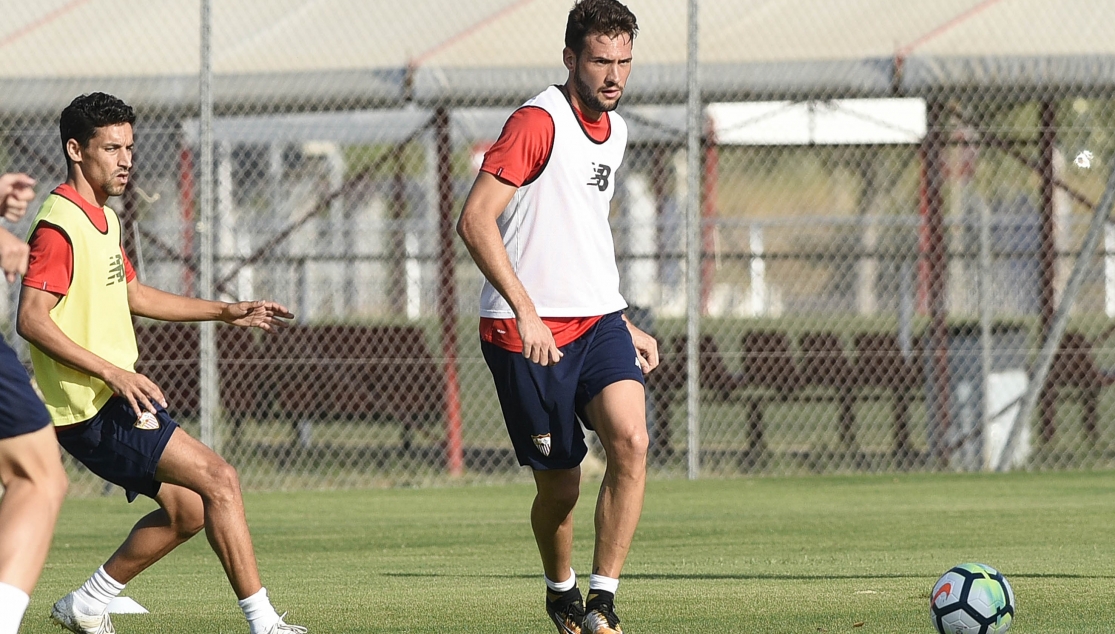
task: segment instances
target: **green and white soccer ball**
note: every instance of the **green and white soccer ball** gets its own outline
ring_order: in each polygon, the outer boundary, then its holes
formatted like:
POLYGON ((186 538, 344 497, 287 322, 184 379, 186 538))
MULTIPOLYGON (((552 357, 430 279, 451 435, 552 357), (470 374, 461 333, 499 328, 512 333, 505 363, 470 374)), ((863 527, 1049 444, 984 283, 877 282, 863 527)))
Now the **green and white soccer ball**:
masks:
POLYGON ((1008 631, 1013 621, 1015 610, 1015 598, 1012 588, 1004 576, 992 567, 977 563, 965 563, 954 567, 941 576, 933 588, 930 599, 930 614, 933 625, 940 634, 1002 634, 1008 631))

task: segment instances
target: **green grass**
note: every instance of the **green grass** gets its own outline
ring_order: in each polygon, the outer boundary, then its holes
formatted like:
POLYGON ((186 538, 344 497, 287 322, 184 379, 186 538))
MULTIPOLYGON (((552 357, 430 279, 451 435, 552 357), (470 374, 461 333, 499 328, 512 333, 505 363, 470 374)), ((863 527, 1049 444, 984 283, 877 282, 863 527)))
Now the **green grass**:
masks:
MULTIPOLYGON (((651 482, 643 519, 620 588, 620 612, 628 633, 825 632, 930 632, 926 608, 932 584, 950 565, 978 560, 1000 568, 1013 584, 1019 601, 1015 632, 1089 632, 1107 629, 1115 596, 1115 551, 1111 547, 1111 512, 1115 499, 1110 472, 990 475, 835 476, 651 482)), ((542 608, 540 569, 528 522, 532 486, 514 484, 482 487, 248 494, 248 512, 264 578, 278 607, 316 634, 371 632, 552 632, 542 608)), ((151 609, 151 615, 117 617, 119 632, 227 633, 248 631, 217 562, 201 535, 134 580, 125 593, 151 609)), ((45 621, 51 600, 79 584, 103 561, 150 502, 127 506, 121 497, 69 500, 63 511, 50 560, 31 603, 23 634, 58 631, 45 621)), ((586 488, 578 509, 575 566, 585 582, 590 568, 593 489, 586 488)))

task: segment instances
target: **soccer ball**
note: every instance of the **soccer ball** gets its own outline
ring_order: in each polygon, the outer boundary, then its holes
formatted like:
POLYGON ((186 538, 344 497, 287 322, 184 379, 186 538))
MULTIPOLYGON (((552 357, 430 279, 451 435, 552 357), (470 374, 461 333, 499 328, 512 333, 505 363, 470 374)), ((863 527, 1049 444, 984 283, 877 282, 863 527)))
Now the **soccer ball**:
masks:
POLYGON ((992 567, 977 563, 965 563, 954 567, 941 576, 934 586, 930 598, 930 616, 933 624, 939 634, 1003 634, 1009 630, 1015 614, 1015 598, 1012 588, 1004 576, 992 567))

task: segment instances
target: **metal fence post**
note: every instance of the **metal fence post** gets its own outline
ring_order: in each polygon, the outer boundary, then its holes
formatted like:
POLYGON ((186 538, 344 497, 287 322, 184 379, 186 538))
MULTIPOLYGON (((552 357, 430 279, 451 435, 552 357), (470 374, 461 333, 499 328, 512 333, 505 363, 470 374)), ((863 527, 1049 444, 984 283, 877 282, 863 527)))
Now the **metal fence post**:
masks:
MULTIPOLYGON (((202 0, 199 88, 200 220, 197 227, 197 235, 200 242, 200 297, 208 299, 213 299, 214 262, 213 243, 213 198, 214 164, 212 130, 213 105, 212 90, 212 13, 211 0, 202 0)), ((217 402, 217 367, 214 322, 202 322, 200 333, 200 399, 201 441, 215 450, 219 450, 216 426, 217 402)))
POLYGON ((687 68, 688 79, 687 122, 687 169, 686 206, 687 232, 686 247, 687 347, 687 433, 688 479, 698 479, 700 466, 699 421, 699 369, 698 346, 700 311, 702 256, 701 247, 702 243, 700 193, 702 180, 700 174, 700 136, 702 129, 698 53, 698 0, 689 0, 687 68))

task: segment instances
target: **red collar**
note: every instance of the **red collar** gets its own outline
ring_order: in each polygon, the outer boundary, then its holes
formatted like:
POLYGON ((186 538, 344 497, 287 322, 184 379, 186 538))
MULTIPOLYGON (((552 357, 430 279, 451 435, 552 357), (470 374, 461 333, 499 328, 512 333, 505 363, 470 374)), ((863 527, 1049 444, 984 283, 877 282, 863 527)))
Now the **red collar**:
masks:
POLYGON ((105 234, 108 230, 108 224, 106 214, 104 208, 91 203, 78 193, 76 189, 67 183, 62 183, 51 192, 62 197, 79 207, 98 231, 105 234))

